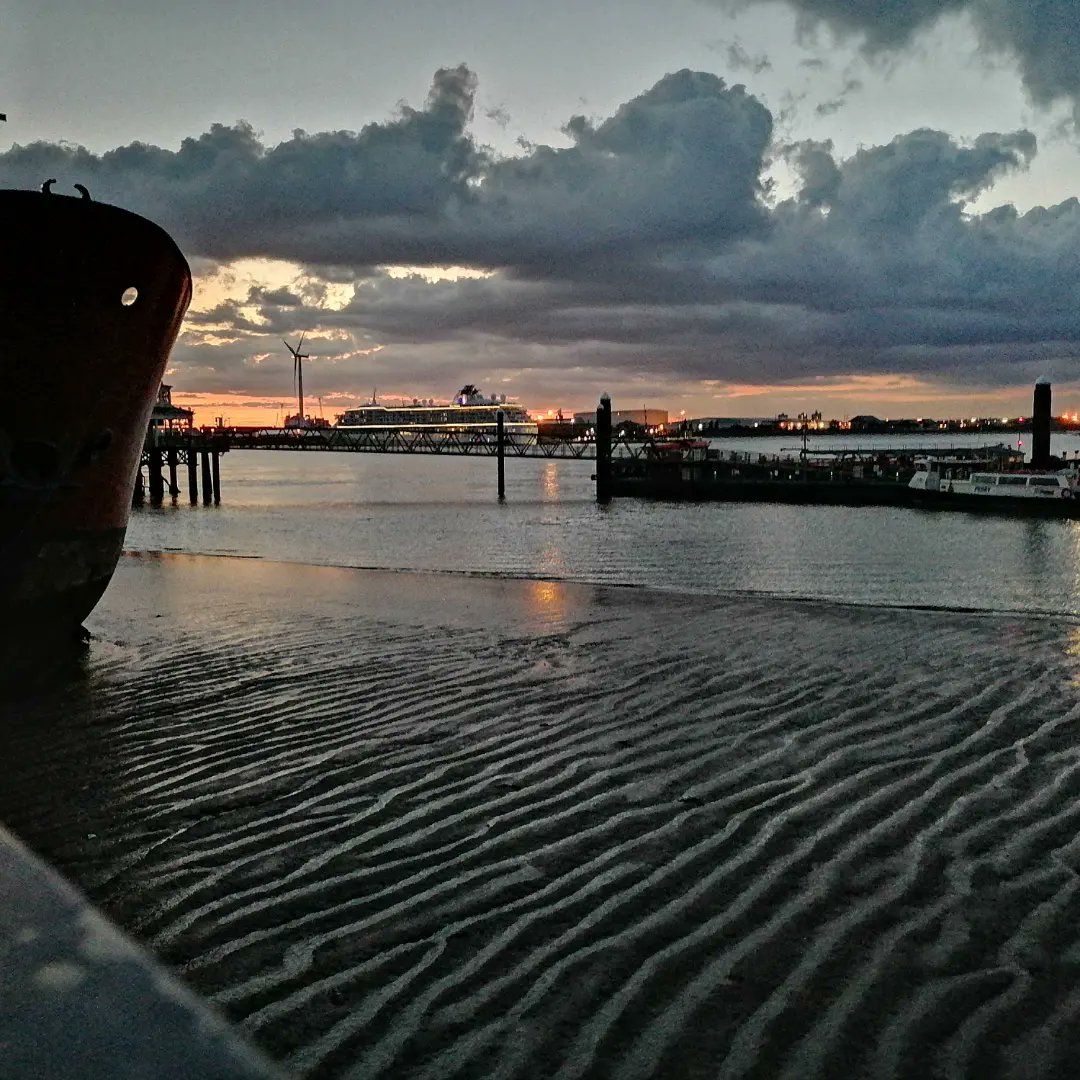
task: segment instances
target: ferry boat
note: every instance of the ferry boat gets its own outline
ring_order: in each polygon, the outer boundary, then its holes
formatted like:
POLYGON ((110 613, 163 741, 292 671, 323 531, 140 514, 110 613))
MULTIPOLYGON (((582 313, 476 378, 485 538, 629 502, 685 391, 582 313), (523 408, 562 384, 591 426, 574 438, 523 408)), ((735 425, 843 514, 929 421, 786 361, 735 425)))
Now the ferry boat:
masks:
POLYGON ((940 460, 918 459, 908 489, 913 505, 926 508, 1000 512, 1013 514, 1073 518, 1080 517, 1080 486, 1076 472, 1070 469, 1046 470, 984 471, 970 465, 966 469, 940 460))
POLYGON ((432 399, 413 399, 411 403, 389 405, 377 403, 373 394, 372 401, 362 406, 347 410, 338 416, 335 425, 337 429, 347 431, 420 431, 425 430, 495 432, 498 412, 503 412, 505 434, 537 434, 537 424, 519 402, 507 401, 506 396, 484 396, 473 384, 466 384, 449 403, 437 403, 432 399))
POLYGON ((1071 470, 1023 470, 1004 472, 976 472, 950 467, 948 460, 918 459, 915 463, 915 472, 908 485, 914 490, 981 497, 1021 499, 1072 499, 1077 493, 1077 475, 1071 470))
POLYGON ((105 590, 120 556, 131 506, 136 471, 166 364, 191 296, 190 269, 173 240, 159 226, 127 210, 93 201, 80 184, 78 197, 51 192, 51 179, 39 191, 0 190, 4 253, 0 261, 0 313, 5 334, 0 389, 0 615, 8 629, 0 654, 20 659, 79 635, 79 626, 105 590))

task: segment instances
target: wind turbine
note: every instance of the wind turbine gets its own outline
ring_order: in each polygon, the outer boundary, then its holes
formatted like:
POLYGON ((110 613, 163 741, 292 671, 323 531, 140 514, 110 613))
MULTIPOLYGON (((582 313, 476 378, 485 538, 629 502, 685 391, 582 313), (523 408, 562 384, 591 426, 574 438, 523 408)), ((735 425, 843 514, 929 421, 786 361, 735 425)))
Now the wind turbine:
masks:
POLYGON ((298 388, 298 426, 304 426, 304 410, 302 368, 302 361, 309 358, 309 354, 299 352, 306 332, 301 335, 296 349, 283 339, 284 343, 294 358, 294 379, 298 388))

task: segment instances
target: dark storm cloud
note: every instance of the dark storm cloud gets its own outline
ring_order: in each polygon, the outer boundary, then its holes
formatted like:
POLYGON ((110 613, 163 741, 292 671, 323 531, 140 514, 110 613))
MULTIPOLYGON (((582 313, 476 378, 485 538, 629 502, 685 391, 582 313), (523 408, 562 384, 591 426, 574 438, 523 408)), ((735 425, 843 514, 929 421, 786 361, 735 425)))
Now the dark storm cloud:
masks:
POLYGON ((0 180, 18 186, 35 186, 45 174, 85 183, 100 200, 119 203, 153 218, 172 232, 184 250, 222 260, 245 256, 271 256, 309 264, 448 263, 494 268, 516 263, 543 268, 603 250, 629 251, 705 233, 720 241, 764 226, 758 179, 772 130, 769 111, 741 87, 729 87, 714 75, 684 71, 669 75, 599 124, 574 116, 565 128, 574 145, 565 148, 537 147, 521 157, 496 161, 476 144, 466 129, 472 114, 477 79, 466 67, 439 70, 423 110, 404 107, 396 119, 354 132, 302 133, 277 146, 265 148, 249 125, 216 126, 173 152, 136 143, 98 156, 79 148, 35 143, 0 154, 0 180))
MULTIPOLYGON (((841 37, 857 37, 868 52, 879 53, 905 47, 918 32, 932 27, 942 16, 963 11, 971 17, 983 47, 1013 58, 1026 89, 1034 102, 1045 106, 1062 99, 1071 103, 1075 120, 1080 124, 1080 20, 1076 0, 882 0, 783 0, 796 11, 803 31, 825 24, 841 37)), ((728 10, 737 10, 776 0, 705 0, 728 10)))
POLYGON ((814 376, 907 372, 1005 385, 1027 379, 1035 362, 1050 374, 1075 356, 1080 337, 1075 291, 1080 275, 1080 206, 1075 199, 1020 215, 1009 206, 973 216, 969 205, 1006 172, 1025 168, 1037 150, 1030 132, 986 133, 964 144, 939 131, 916 130, 842 160, 828 141, 773 145, 772 116, 747 90, 705 73, 677 71, 602 119, 569 118, 566 147, 533 146, 516 158, 498 158, 477 147, 468 130, 476 88, 474 75, 462 67, 438 72, 423 110, 403 107, 394 119, 349 133, 298 134, 279 146, 265 148, 248 126, 218 127, 170 151, 135 144, 98 156, 77 148, 39 144, 0 153, 0 180, 26 187, 47 174, 89 184, 99 197, 138 209, 166 225, 204 267, 243 255, 292 260, 305 268, 288 287, 252 287, 244 298, 192 313, 176 353, 174 382, 190 391, 236 389, 268 395, 288 389, 291 362, 279 339, 307 330, 313 369, 327 393, 367 393, 380 372, 444 383, 437 370, 544 369, 552 380, 576 378, 589 366, 646 378, 795 381, 814 376), (437 281, 385 273, 378 265, 477 266, 492 276, 437 281), (771 154, 781 154, 798 179, 794 194, 779 202, 763 177, 771 154))
POLYGON ((16 186, 36 186, 45 175, 63 177, 57 191, 81 180, 99 200, 121 204, 164 224, 187 252, 219 259, 262 255, 354 265, 368 257, 378 263, 392 251, 413 250, 421 255, 436 227, 451 232, 454 219, 475 198, 469 184, 482 175, 487 160, 464 130, 471 116, 476 78, 465 66, 438 71, 423 110, 403 106, 397 119, 354 132, 294 133, 292 140, 265 148, 249 124, 215 125, 203 135, 185 140, 177 152, 137 143, 96 156, 81 148, 40 143, 15 148, 0 156, 0 178, 16 186))
MULTIPOLYGON (((915 32, 947 12, 962 10, 978 0, 785 0, 802 18, 807 29, 822 21, 842 35, 860 34, 870 50, 882 50, 907 43, 915 32)), ((715 5, 731 10, 742 10, 767 0, 711 0, 715 5)))
POLYGON ((978 358, 968 376, 997 384, 1017 381, 1016 358, 1031 345, 1041 347, 1044 357, 1069 356, 1080 339, 1080 323, 1074 299, 1080 266, 1080 206, 1075 199, 1020 215, 1009 206, 975 218, 964 213, 964 203, 982 192, 1005 170, 1022 167, 1036 151, 1031 134, 985 135, 962 147, 941 132, 917 131, 836 162, 828 144, 804 142, 785 148, 788 160, 802 175, 802 186, 794 198, 777 207, 768 241, 752 241, 712 261, 711 274, 746 302, 746 332, 739 331, 739 350, 759 357, 763 371, 772 377, 794 377, 794 372, 911 372, 956 378, 952 357, 965 348, 978 358))

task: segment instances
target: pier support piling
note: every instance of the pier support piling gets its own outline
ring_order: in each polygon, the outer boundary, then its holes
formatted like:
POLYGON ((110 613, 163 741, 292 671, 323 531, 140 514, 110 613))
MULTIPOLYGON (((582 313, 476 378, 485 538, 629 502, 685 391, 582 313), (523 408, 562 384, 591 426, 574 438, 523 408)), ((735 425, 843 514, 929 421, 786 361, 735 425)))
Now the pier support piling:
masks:
POLYGON ((169 447, 167 451, 167 459, 169 474, 169 494, 174 500, 179 495, 180 491, 177 480, 178 455, 175 447, 169 447))
POLYGON ((216 505, 220 504, 220 481, 219 458, 219 451, 215 449, 211 451, 212 472, 211 470, 213 503, 216 505))
POLYGON ((504 460, 505 444, 504 421, 504 412, 499 410, 496 417, 497 423, 496 427, 497 437, 497 484, 499 501, 505 501, 505 475, 504 460))
POLYGON ((194 441, 189 433, 187 441, 187 459, 188 481, 189 499, 192 506, 197 505, 198 495, 197 453, 194 448, 194 441))
POLYGON ((1051 384, 1048 378, 1040 377, 1034 386, 1032 425, 1032 449, 1030 461, 1031 467, 1035 469, 1049 469, 1051 464, 1050 442, 1051 426, 1051 384))
POLYGON ((161 505, 164 493, 164 483, 162 469, 162 453, 156 446, 151 446, 148 455, 149 492, 151 505, 161 505))
POLYGON ((611 456, 612 418, 610 397, 606 393, 601 395, 596 415, 596 502, 604 504, 611 501, 611 456))
POLYGON ((205 449, 201 451, 201 463, 203 498, 204 505, 209 505, 212 498, 212 483, 210 454, 209 450, 205 449))

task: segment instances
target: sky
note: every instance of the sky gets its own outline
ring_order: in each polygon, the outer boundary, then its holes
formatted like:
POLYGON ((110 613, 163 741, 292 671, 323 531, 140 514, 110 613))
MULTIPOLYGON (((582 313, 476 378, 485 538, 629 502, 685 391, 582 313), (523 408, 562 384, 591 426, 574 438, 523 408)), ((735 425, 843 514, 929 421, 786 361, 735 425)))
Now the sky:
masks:
POLYGON ((85 183, 95 198, 145 214, 171 232, 193 268, 195 295, 167 373, 176 401, 195 406, 197 422, 270 423, 295 410, 293 361, 283 341, 304 338, 306 411, 328 418, 368 399, 450 398, 465 382, 521 401, 535 413, 591 409, 606 391, 617 408, 660 407, 674 416, 761 416, 819 410, 828 417, 1021 415, 1029 411, 1035 378, 1050 376, 1059 410, 1080 408, 1080 11, 1073 0, 622 0, 621 4, 562 0, 321 0, 191 0, 183 5, 147 5, 136 0, 7 0, 0 28, 0 185, 30 189, 55 176, 57 193, 85 183))

